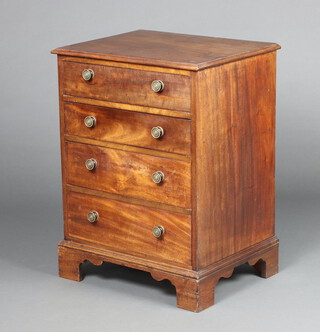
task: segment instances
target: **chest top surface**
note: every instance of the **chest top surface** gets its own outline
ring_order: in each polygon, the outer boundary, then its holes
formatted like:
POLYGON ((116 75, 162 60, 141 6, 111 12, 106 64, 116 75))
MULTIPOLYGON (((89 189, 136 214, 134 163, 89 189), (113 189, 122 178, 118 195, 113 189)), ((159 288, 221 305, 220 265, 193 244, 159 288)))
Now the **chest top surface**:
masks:
POLYGON ((252 56, 273 51, 280 48, 279 44, 273 43, 249 41, 201 36, 163 32, 144 30, 138 30, 113 36, 80 43, 55 49, 51 52, 56 54, 124 62, 190 70, 195 71, 252 56))

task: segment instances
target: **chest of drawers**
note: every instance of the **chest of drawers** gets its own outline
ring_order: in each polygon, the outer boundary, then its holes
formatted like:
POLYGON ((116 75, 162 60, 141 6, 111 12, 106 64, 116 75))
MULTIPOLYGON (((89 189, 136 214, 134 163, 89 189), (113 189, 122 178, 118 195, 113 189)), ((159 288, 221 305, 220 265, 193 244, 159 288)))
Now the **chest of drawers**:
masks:
POLYGON ((169 279, 176 289, 178 307, 193 311, 201 311, 214 303, 214 288, 220 278, 230 277, 235 267, 249 262, 263 278, 271 276, 278 272, 278 242, 274 228, 275 91, 275 67, 277 44, 195 36, 140 30, 133 32, 59 48, 53 51, 58 57, 64 220, 64 239, 58 246, 60 276, 78 281, 82 280, 81 265, 85 260, 97 265, 109 262, 147 271, 157 280, 169 279))

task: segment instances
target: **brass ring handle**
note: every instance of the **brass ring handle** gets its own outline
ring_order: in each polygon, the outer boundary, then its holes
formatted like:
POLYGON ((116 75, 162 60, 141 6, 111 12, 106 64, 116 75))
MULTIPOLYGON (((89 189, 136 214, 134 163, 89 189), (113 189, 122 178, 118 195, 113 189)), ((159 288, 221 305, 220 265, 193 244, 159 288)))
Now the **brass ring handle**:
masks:
POLYGON ((151 83, 151 87, 154 92, 158 93, 164 90, 164 85, 163 81, 159 80, 155 80, 151 83))
POLYGON ((86 118, 85 116, 84 122, 85 126, 89 128, 93 128, 96 124, 96 118, 93 116, 87 116, 86 118))
POLYGON ((153 127, 151 130, 151 134, 153 138, 157 139, 161 138, 164 134, 164 131, 162 127, 158 126, 157 127, 153 127))
POLYGON ((153 182, 158 184, 164 181, 164 173, 160 171, 158 171, 152 174, 152 178, 153 182))
POLYGON ((94 75, 94 71, 91 69, 86 69, 82 71, 82 76, 85 81, 89 81, 93 79, 94 75))
POLYGON ((97 211, 92 211, 87 214, 87 219, 90 223, 94 223, 94 222, 98 221, 99 217, 99 215, 97 211))
POLYGON ((91 171, 97 168, 97 160, 92 158, 88 159, 87 159, 85 163, 86 168, 90 171, 91 171))
POLYGON ((152 233, 154 237, 159 238, 164 234, 164 227, 162 226, 156 226, 152 229, 152 233))

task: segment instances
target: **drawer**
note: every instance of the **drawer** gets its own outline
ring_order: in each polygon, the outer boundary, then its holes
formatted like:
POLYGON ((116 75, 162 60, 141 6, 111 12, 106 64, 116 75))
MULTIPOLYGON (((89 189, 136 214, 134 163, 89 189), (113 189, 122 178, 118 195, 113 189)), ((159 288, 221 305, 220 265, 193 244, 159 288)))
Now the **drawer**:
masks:
POLYGON ((65 133, 82 137, 148 148, 182 154, 186 155, 190 155, 190 120, 180 119, 134 112, 85 105, 65 103, 65 133), (152 137, 151 132, 151 128, 160 127, 163 129, 163 136, 157 139, 152 137), (92 127, 85 126, 84 119, 89 116, 95 117, 95 125, 92 127))
POLYGON ((186 208, 190 208, 191 186, 190 163, 182 161, 175 160, 114 149, 95 146, 91 145, 67 142, 66 144, 67 166, 67 182, 70 184, 121 195, 130 196, 138 198, 186 208), (158 184, 153 182, 152 178, 152 174, 161 171, 164 175, 164 181, 158 184), (94 159, 97 163, 97 167, 89 172, 85 165, 87 159, 94 159))
POLYGON ((89 195, 81 194, 73 192, 68 192, 67 205, 67 236, 107 247, 109 249, 126 253, 146 258, 160 258, 186 265, 190 265, 191 229, 190 216, 145 207, 116 201, 89 195), (155 226, 162 226, 164 229, 164 234, 158 238, 153 235, 152 231, 155 226), (93 211, 98 212, 98 220, 91 222, 88 221, 87 214, 93 211))
POLYGON ((84 97, 105 100, 115 102, 139 105, 168 109, 186 111, 190 112, 191 96, 191 86, 190 77, 186 76, 148 71, 98 65, 64 61, 63 63, 62 80, 63 94, 78 97, 84 97), (151 89, 151 83, 155 80, 161 80, 164 84, 164 91, 157 93, 151 89), (94 76, 91 80, 87 81, 83 79, 82 72, 86 69, 90 69, 94 71, 94 76))

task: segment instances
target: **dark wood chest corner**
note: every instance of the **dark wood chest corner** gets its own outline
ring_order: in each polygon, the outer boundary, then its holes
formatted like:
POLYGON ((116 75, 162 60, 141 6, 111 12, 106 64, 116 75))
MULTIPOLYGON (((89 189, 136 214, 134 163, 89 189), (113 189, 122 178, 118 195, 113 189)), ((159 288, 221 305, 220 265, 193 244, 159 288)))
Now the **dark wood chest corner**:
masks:
POLYGON ((64 240, 58 245, 60 277, 81 281, 81 264, 87 260, 97 265, 109 262, 147 271, 157 280, 168 279, 176 287, 178 307, 198 312, 214 304, 214 289, 219 279, 231 277, 235 267, 247 263, 255 267, 262 277, 266 278, 278 273, 278 240, 275 234, 275 142, 276 52, 280 47, 276 44, 139 30, 123 34, 59 48, 51 52, 58 55, 62 172, 64 220, 64 240))

